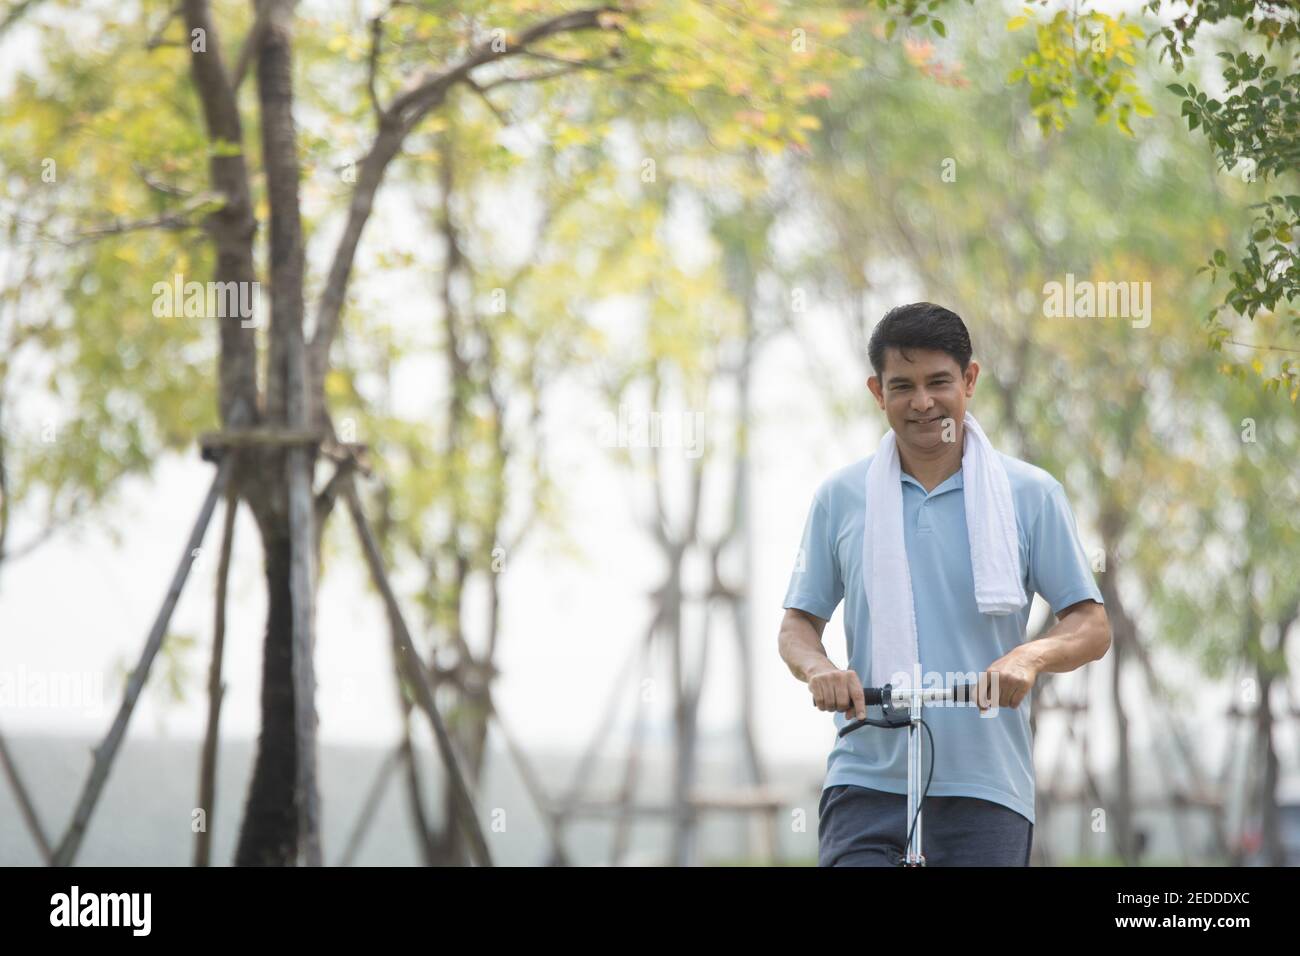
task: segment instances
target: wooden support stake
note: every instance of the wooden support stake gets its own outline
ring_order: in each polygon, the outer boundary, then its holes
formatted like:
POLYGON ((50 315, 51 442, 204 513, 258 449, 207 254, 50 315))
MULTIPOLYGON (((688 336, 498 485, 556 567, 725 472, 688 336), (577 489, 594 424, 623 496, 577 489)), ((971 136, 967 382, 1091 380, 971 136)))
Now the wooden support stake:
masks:
POLYGON ((52 862, 52 851, 36 813, 35 808, 20 777, 16 764, 13 760, 2 735, 0 735, 0 762, 13 789, 27 828, 37 845, 43 861, 48 865, 52 862))
POLYGON ((393 772, 402 760, 403 748, 401 743, 386 755, 373 782, 354 825, 338 865, 346 867, 352 865, 388 784, 393 772))
POLYGON ((449 733, 436 707, 427 675, 414 649, 412 640, 383 566, 383 560, 363 511, 353 478, 350 473, 342 483, 342 490, 354 522, 374 582, 381 595, 388 613, 395 663, 398 673, 407 677, 418 704, 430 721, 461 821, 475 857, 481 866, 492 866, 491 858, 470 793, 449 733))
POLYGON ((89 821, 125 734, 126 728, 146 681, 153 661, 161 647, 169 623, 217 503, 230 477, 232 465, 230 458, 221 462, 193 528, 171 583, 156 617, 136 667, 130 675, 118 713, 105 739, 94 751, 94 762, 69 826, 53 856, 53 866, 67 866, 72 864, 88 826, 89 821))
POLYGON ((292 446, 287 457, 286 466, 289 489, 289 515, 291 548, 290 585, 292 608, 293 653, 292 662, 294 694, 297 777, 295 792, 298 805, 299 851, 307 866, 322 866, 323 858, 320 842, 320 803, 316 765, 317 761, 314 657, 315 609, 314 501, 311 484, 312 449, 292 446))
POLYGON ((494 718, 508 752, 518 771, 525 788, 538 810, 552 845, 552 859, 557 866, 569 866, 570 862, 556 818, 554 810, 550 805, 540 781, 531 765, 507 728, 489 690, 486 695, 490 716, 494 718))
POLYGON ((217 574, 214 614, 214 634, 209 671, 208 692, 209 700, 207 724, 201 758, 198 805, 204 812, 204 827, 195 836, 195 867, 205 867, 210 864, 211 835, 215 816, 215 782, 218 756, 220 711, 226 687, 221 679, 224 651, 226 600, 235 521, 237 514, 239 499, 232 483, 226 494, 222 541, 217 574))

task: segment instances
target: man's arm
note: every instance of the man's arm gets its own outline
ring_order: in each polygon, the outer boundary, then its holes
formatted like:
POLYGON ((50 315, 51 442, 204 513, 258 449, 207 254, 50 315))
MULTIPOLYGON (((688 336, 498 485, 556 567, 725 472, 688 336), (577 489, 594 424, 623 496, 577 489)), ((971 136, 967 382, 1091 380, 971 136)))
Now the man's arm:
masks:
POLYGON ((781 657, 796 678, 806 683, 812 671, 829 665, 834 666, 827 656, 821 640, 827 621, 797 608, 787 608, 781 624, 778 643, 781 657))
POLYGON ((1056 481, 1044 499, 1029 534, 1029 589, 1041 596, 1057 614, 1058 621, 1042 638, 1022 643, 987 668, 997 678, 997 692, 990 698, 981 693, 981 701, 1015 708, 1032 689, 1039 673, 1066 673, 1104 656, 1111 644, 1111 632, 1102 597, 1081 544, 1076 522, 1062 485, 1056 481))
POLYGON ((1041 673, 1066 673, 1103 657, 1111 647, 1112 633, 1104 605, 1085 599, 1059 611, 1057 623, 1041 638, 1023 643, 989 666, 988 671, 997 673, 998 706, 1017 707, 1041 673))
POLYGON ((864 718, 866 714, 865 699, 860 681, 855 671, 838 669, 828 658, 821 640, 827 621, 797 608, 787 608, 781 625, 778 643, 781 657, 795 677, 808 684, 816 708, 827 711, 839 711, 850 717, 864 718))
POLYGON ((1021 646, 1035 663, 1038 673, 1065 673, 1102 658, 1111 647, 1112 633, 1105 607, 1091 600, 1084 600, 1064 609, 1059 613, 1057 623, 1043 636, 1021 646))

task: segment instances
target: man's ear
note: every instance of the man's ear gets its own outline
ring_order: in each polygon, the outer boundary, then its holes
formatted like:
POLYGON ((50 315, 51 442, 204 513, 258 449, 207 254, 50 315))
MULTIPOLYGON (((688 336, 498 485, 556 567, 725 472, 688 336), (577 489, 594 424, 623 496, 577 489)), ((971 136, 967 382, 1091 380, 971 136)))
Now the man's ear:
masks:
POLYGON ((967 396, 971 398, 980 369, 979 363, 971 359, 964 375, 967 396))
POLYGON ((878 377, 873 375, 869 377, 867 381, 868 387, 879 405, 882 409, 884 405, 882 388, 878 377))

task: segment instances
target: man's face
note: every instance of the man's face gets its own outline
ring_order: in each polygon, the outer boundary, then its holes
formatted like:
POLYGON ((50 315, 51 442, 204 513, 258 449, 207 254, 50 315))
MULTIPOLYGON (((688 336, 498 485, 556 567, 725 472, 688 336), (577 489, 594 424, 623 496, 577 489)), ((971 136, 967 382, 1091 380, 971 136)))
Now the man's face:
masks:
POLYGON ((946 352, 931 350, 886 348, 882 375, 869 377, 868 385, 887 418, 900 444, 905 447, 923 451, 932 450, 947 441, 956 441, 957 424, 962 421, 978 375, 979 365, 971 360, 964 375, 957 361, 946 352))

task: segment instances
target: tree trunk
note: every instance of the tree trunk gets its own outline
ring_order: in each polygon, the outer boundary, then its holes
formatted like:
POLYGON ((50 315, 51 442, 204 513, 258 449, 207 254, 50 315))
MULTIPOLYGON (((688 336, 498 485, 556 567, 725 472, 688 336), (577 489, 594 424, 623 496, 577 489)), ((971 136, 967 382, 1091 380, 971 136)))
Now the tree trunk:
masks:
MULTIPOLYGON (((293 620, 290 574, 291 545, 287 508, 276 514, 258 517, 264 551, 268 609, 264 646, 261 700, 262 722, 252 780, 250 784, 235 860, 236 866, 261 865, 291 866, 295 864, 298 839, 298 820, 295 790, 297 767, 293 665, 293 620)), ((270 456, 283 461, 282 454, 270 456)))
MULTIPOLYGON (((272 449, 256 458, 258 481, 250 504, 257 515, 264 547, 268 597, 268 623, 264 648, 262 702, 263 722, 236 860, 238 865, 295 865, 300 849, 306 865, 320 865, 316 771, 312 599, 315 586, 312 484, 316 448, 298 445, 272 449)), ((269 260, 271 313, 265 413, 270 421, 299 428, 323 425, 323 419, 309 420, 308 376, 303 335, 304 301, 304 252, 298 194, 300 177, 293 107, 291 30, 293 5, 285 0, 265 0, 263 25, 256 54, 263 159, 270 210, 269 260)))
POLYGON ((1113 829, 1115 848, 1125 865, 1133 865, 1136 861, 1133 820, 1134 806, 1130 729, 1121 689, 1124 662, 1131 642, 1137 642, 1136 629, 1128 615, 1120 598, 1114 575, 1104 573, 1099 584, 1112 626, 1113 641, 1111 654, 1112 672, 1111 686, 1116 732, 1116 783, 1110 809, 1107 815, 1107 825, 1113 829))

